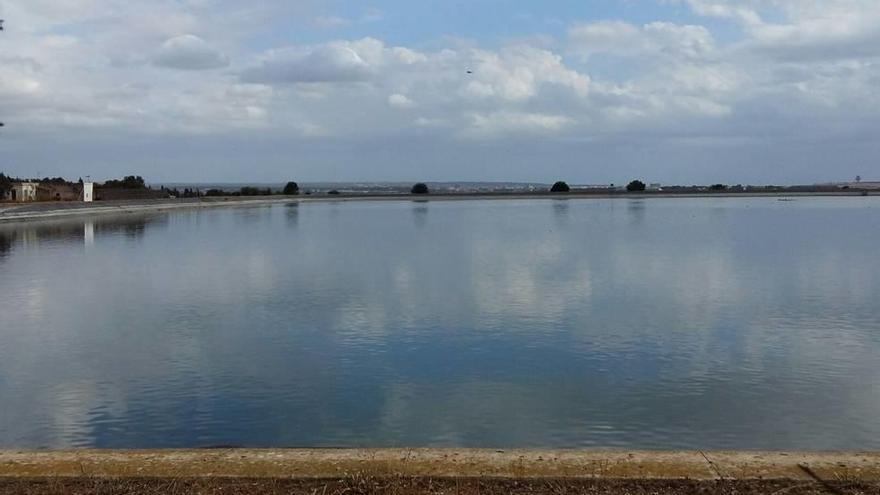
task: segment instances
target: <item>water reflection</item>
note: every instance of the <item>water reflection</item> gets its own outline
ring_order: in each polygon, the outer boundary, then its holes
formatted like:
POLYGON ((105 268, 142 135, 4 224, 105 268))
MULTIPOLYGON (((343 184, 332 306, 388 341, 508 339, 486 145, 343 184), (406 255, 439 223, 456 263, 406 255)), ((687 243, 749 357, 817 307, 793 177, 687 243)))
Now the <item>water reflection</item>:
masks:
POLYGON ((631 223, 634 225, 640 225, 644 222, 647 209, 644 199, 627 199, 627 209, 631 223))
POLYGON ((392 203, 317 203, 283 207, 180 212, 151 219, 94 220, 94 245, 84 250, 89 224, 2 226, 0 236, 9 247, 0 266, 0 314, 15 324, 0 327, 0 397, 16 397, 0 405, 0 447, 165 447, 226 444, 249 446, 413 446, 824 449, 878 449, 880 436, 880 319, 873 302, 880 285, 880 265, 875 254, 880 222, 870 207, 846 199, 801 201, 780 207, 773 201, 741 200, 646 200, 616 208, 607 200, 392 203), (813 232, 841 232, 847 235, 814 236, 813 232), (133 220, 135 228, 111 225, 133 220))
POLYGON ((135 240, 143 236, 148 225, 165 225, 169 221, 165 215, 130 215, 122 217, 101 217, 82 220, 55 220, 0 224, 0 246, 4 246, 3 251, 9 252, 16 248, 24 250, 37 248, 42 245, 87 244, 93 242, 95 237, 120 235, 135 240))
POLYGON ((553 207, 554 217, 557 226, 562 226, 566 225, 569 217, 570 209, 569 202, 566 200, 555 200, 553 203, 553 207))
POLYGON ((289 203, 284 206, 287 222, 290 227, 294 227, 298 224, 299 214, 299 203, 293 202, 295 203, 289 203))
POLYGON ((95 225, 94 220, 90 219, 84 222, 83 230, 84 234, 84 245, 92 245, 94 242, 95 229, 95 225))
POLYGON ((423 228, 427 224, 428 210, 428 201, 414 201, 412 209, 414 222, 415 226, 419 228, 423 228))

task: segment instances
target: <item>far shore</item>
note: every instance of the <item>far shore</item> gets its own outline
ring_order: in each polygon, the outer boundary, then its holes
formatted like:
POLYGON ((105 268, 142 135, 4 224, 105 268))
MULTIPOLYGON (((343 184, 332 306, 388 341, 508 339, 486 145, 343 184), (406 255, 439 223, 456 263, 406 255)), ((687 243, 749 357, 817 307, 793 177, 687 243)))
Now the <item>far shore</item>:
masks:
POLYGON ((207 208, 227 206, 252 206, 306 202, 373 201, 450 201, 551 199, 556 200, 579 199, 634 199, 739 198, 773 197, 780 198, 815 197, 858 197, 879 195, 855 191, 821 192, 698 192, 692 193, 670 192, 650 192, 628 193, 588 192, 552 193, 543 192, 500 192, 409 194, 380 194, 366 193, 329 195, 325 194, 286 196, 279 195, 265 196, 242 196, 99 201, 89 203, 79 202, 36 202, 22 203, 0 202, 0 223, 97 215, 158 212, 179 209, 207 208))

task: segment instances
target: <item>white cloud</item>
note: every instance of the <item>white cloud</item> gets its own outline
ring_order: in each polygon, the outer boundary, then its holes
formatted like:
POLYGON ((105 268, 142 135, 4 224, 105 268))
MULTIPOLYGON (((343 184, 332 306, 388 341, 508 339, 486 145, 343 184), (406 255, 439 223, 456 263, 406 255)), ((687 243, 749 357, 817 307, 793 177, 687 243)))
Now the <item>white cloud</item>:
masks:
POLYGON ((761 18, 756 11, 750 8, 739 5, 723 2, 700 0, 687 0, 687 2, 696 13, 703 16, 733 19, 737 20, 751 26, 762 24, 761 18))
POLYGON ((204 40, 194 35, 188 34, 170 38, 164 42, 158 54, 154 57, 153 64, 164 67, 185 70, 203 70, 224 67, 229 65, 229 60, 225 55, 212 47, 204 40))
POLYGON ((545 133, 557 131, 573 124, 574 120, 568 116, 518 112, 497 112, 488 114, 475 113, 470 116, 471 120, 470 125, 464 132, 468 137, 487 137, 510 134, 535 133, 545 133))
POLYGON ((477 98, 495 98, 503 100, 518 101, 534 98, 542 89, 553 86, 567 90, 580 97, 586 96, 591 82, 589 77, 565 66, 561 56, 546 50, 521 45, 502 49, 498 52, 482 50, 472 50, 467 58, 469 63, 461 65, 473 68, 463 91, 464 95, 477 98))
MULTIPOLYGON (((375 9, 339 13, 318 2, 269 2, 244 5, 228 0, 146 1, 140 0, 76 0, 62 4, 45 0, 12 0, 3 5, 7 28, 0 37, 0 102, 6 142, 19 130, 43 136, 84 125, 136 135, 173 135, 182 132, 211 136, 235 131, 295 139, 334 136, 334 140, 382 143, 407 139, 415 132, 423 144, 457 139, 497 141, 505 139, 518 146, 540 143, 615 143, 678 143, 691 136, 691 142, 738 143, 761 139, 834 142, 837 150, 865 141, 880 124, 880 2, 860 0, 662 0, 661 4, 677 3, 697 14, 686 25, 664 21, 635 23, 624 20, 573 21, 563 37, 544 35, 483 42, 448 38, 424 38, 399 47, 377 37, 322 40, 329 33, 315 30, 314 19, 343 20, 353 29, 378 29, 383 13, 375 9), (722 35, 714 30, 719 22, 734 26, 722 35), (315 39, 300 45, 293 39, 315 39)), ((16 161, 31 163, 23 151, 16 161)))
POLYGON ((716 49, 713 37, 706 27, 694 25, 680 25, 664 22, 654 22, 641 26, 619 21, 602 21, 577 25, 569 30, 572 52, 585 58, 598 54, 607 54, 634 57, 659 57, 664 60, 673 59, 694 59, 709 56, 716 49))
POLYGON ((754 0, 686 0, 693 11, 699 15, 734 19, 742 23, 748 35, 743 45, 752 53, 763 53, 777 58, 793 60, 817 60, 845 59, 880 56, 880 3, 872 0, 829 0, 821 2, 798 0, 772 0, 761 2, 754 0), (784 15, 781 20, 767 21, 771 14, 778 16, 780 12, 784 15))
POLYGON ((418 117, 413 123, 419 127, 436 127, 446 125, 447 123, 445 120, 436 118, 422 117, 418 117))
POLYGON ((394 93, 388 97, 388 104, 393 107, 398 108, 411 108, 416 106, 415 102, 406 96, 398 93, 394 93))
POLYGON ((370 74, 370 66, 352 47, 342 43, 336 43, 321 46, 301 48, 297 47, 272 51, 264 57, 261 63, 242 72, 242 79, 247 82, 270 83, 306 83, 329 82, 348 82, 366 79, 370 74))

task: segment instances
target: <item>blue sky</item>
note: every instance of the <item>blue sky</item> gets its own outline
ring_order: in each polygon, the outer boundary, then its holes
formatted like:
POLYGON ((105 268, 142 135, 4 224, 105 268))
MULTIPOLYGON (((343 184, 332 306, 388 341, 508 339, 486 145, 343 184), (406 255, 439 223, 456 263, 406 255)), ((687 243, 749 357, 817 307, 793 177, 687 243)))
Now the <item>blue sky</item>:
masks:
POLYGON ((291 0, 2 0, 0 8, 7 25, 0 39, 0 116, 7 125, 0 134, 0 170, 13 174, 112 177, 135 173, 154 181, 510 180, 618 183, 637 177, 656 182, 808 183, 880 176, 876 157, 880 151, 880 5, 874 0, 675 0, 358 2, 291 0))

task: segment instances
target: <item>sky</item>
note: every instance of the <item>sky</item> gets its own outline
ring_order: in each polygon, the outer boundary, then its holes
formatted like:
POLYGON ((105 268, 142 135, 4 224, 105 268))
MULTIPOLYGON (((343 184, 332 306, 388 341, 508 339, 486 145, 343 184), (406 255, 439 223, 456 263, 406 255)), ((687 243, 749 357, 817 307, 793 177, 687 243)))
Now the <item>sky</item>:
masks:
POLYGON ((634 178, 667 184, 792 184, 880 178, 880 3, 876 0, 548 0, 540 2, 516 0, 379 0, 363 2, 327 0, 0 0, 0 122, 0 171, 19 176, 113 177, 142 174, 148 182, 425 181, 471 180, 552 182, 559 179, 582 184, 622 183, 634 178))

